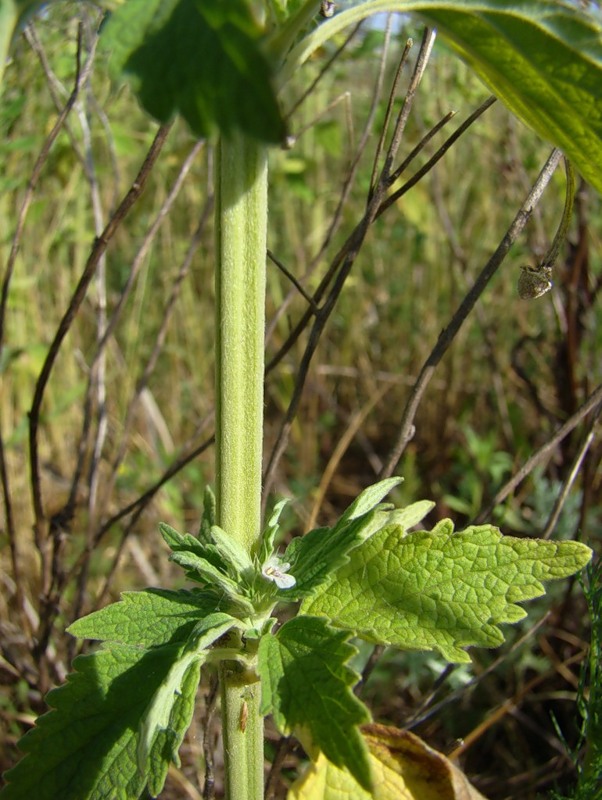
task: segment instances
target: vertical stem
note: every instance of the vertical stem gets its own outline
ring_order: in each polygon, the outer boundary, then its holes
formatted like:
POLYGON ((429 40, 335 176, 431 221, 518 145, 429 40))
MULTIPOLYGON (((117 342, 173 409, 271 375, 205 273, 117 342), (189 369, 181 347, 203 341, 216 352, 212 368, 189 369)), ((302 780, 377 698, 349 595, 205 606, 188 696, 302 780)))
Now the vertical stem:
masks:
POLYGON ((6 63, 14 31, 18 21, 18 12, 15 0, 3 0, 0 4, 0 93, 6 63))
POLYGON ((267 148, 236 133, 229 140, 221 139, 217 164, 216 241, 217 245, 216 288, 216 415, 216 491, 218 524, 250 552, 260 532, 261 485, 263 426, 263 397, 267 204, 267 148))
MULTIPOLYGON (((216 204, 216 492, 218 524, 250 552, 258 539, 260 527, 263 426, 263 404, 266 252, 267 248, 267 148, 237 134, 220 142, 217 163, 216 204)), ((227 800, 263 800, 263 718, 260 712, 260 685, 254 671, 243 670, 235 662, 224 662, 220 669, 227 800)))
POLYGON ((226 781, 226 797, 230 800, 263 800, 264 766, 263 717, 260 711, 261 695, 260 684, 256 676, 240 671, 235 664, 230 665, 223 663, 220 669, 222 724, 226 781))

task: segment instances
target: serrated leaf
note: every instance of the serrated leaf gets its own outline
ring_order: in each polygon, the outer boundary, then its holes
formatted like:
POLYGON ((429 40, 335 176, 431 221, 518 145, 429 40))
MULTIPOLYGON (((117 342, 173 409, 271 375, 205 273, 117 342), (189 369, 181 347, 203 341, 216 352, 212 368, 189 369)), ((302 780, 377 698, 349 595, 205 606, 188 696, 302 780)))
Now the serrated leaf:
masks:
POLYGON ((110 53, 110 65, 114 74, 128 76, 144 109, 161 122, 167 122, 179 112, 198 137, 205 138, 217 130, 226 136, 236 130, 267 143, 281 143, 285 137, 285 127, 271 83, 271 69, 259 46, 262 31, 252 18, 248 5, 244 0, 165 0, 130 0, 112 14, 102 33, 102 40, 110 53))
POLYGON ((287 595, 291 598, 301 598, 329 579, 330 574, 346 560, 349 552, 388 521, 388 517, 379 510, 379 503, 389 491, 401 482, 402 478, 390 478, 365 489, 347 509, 332 528, 320 528, 312 530, 303 536, 292 540, 283 559, 291 564, 290 574, 296 578, 296 587, 287 595))
POLYGON ((370 752, 370 762, 376 790, 374 794, 364 791, 347 772, 340 770, 321 756, 291 788, 286 800, 370 800, 486 800, 473 786, 461 771, 443 755, 429 747, 423 740, 409 732, 382 725, 363 725, 362 730, 370 752))
POLYGON ((151 647, 172 642, 185 642, 197 623, 216 610, 216 603, 214 597, 198 592, 149 589, 144 591, 123 593, 120 601, 75 621, 66 629, 70 634, 79 638, 114 642, 145 647, 151 647))
POLYGON ((27 755, 5 776, 9 783, 1 792, 2 800, 104 800, 108 798, 133 800, 140 796, 147 780, 139 771, 137 761, 138 724, 152 697, 182 652, 182 645, 168 645, 147 650, 121 645, 114 645, 92 654, 75 658, 67 684, 48 693, 47 701, 52 710, 38 719, 36 726, 22 738, 18 746, 27 755))
MULTIPOLYGON (((165 522, 159 522, 159 530, 163 539, 169 548, 175 553, 186 551, 205 557, 206 557, 207 547, 211 548, 212 542, 211 538, 208 542, 202 542, 190 533, 181 533, 169 525, 165 522)), ((220 562, 215 563, 218 567, 220 562)))
MULTIPOLYGON (((233 617, 223 613, 214 613, 197 623, 181 655, 172 665, 168 673, 154 694, 142 717, 140 724, 140 734, 137 755, 141 772, 146 772, 146 766, 154 761, 151 755, 158 744, 164 752, 165 745, 169 745, 169 759, 175 760, 183 736, 189 724, 194 707, 195 694, 199 679, 201 666, 207 655, 202 652, 237 623, 233 617), (178 727, 173 720, 186 721, 185 727, 178 727), (191 688, 196 676, 196 684, 191 688)), ((165 778, 164 774, 162 780, 156 776, 155 783, 161 782, 160 791, 165 778)))
POLYGON ((262 712, 273 714, 276 725, 284 733, 296 732, 298 736, 308 735, 312 746, 317 747, 337 766, 345 766, 362 786, 369 788, 370 776, 366 749, 357 726, 369 718, 368 710, 355 696, 350 689, 357 681, 358 676, 346 664, 356 651, 346 640, 348 633, 332 630, 324 620, 306 617, 297 617, 284 624, 275 635, 270 633, 263 637, 259 646, 259 673, 262 679, 262 712))
POLYGON ((437 650, 449 661, 466 662, 469 658, 462 648, 473 645, 496 647, 505 640, 497 624, 516 622, 527 614, 517 603, 540 596, 545 592, 541 581, 561 578, 575 573, 589 561, 592 551, 581 543, 544 541, 503 536, 498 529, 488 525, 469 528, 454 534, 452 521, 444 520, 430 532, 422 531, 407 534, 398 526, 388 526, 352 552, 348 563, 341 568, 332 582, 302 604, 301 613, 328 617, 333 624, 355 632, 368 640, 412 650, 437 650))

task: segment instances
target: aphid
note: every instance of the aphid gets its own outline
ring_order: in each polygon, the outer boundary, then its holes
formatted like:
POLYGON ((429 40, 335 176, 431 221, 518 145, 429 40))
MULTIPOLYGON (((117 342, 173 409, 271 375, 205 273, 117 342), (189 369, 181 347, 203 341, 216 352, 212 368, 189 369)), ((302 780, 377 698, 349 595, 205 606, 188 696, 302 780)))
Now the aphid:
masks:
POLYGON ((517 285, 518 294, 521 299, 535 299, 547 293, 553 286, 551 279, 552 273, 552 268, 548 266, 542 266, 534 267, 527 265, 522 266, 517 285))

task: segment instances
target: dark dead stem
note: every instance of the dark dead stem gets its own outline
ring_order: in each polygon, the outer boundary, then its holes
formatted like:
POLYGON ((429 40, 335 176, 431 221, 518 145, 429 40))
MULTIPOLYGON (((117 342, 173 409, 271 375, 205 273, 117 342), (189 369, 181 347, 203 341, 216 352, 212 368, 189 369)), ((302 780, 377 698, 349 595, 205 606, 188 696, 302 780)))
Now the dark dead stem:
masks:
POLYGON ((397 437, 388 459, 380 473, 381 478, 392 476, 408 443, 414 435, 414 420, 421 400, 438 364, 451 345, 462 325, 467 318, 489 282, 503 262, 511 247, 522 232, 562 156, 561 152, 554 149, 539 175, 534 185, 494 253, 483 268, 472 287, 465 296, 449 323, 442 331, 436 344, 424 364, 411 392, 402 416, 397 437))
MULTIPOLYGON (((54 549, 60 547, 60 530, 52 531, 46 523, 41 491, 39 448, 39 430, 41 407, 48 382, 62 344, 85 297, 96 268, 110 241, 141 194, 171 128, 170 124, 160 127, 135 181, 99 237, 96 237, 84 269, 69 305, 61 320, 37 381, 29 415, 29 444, 30 478, 34 511, 34 531, 35 541, 42 560, 42 594, 46 605, 53 605, 51 598, 52 586, 52 560, 49 548, 52 544, 50 533, 56 538, 54 549)), ((51 627, 42 619, 37 651, 44 652, 51 627)))

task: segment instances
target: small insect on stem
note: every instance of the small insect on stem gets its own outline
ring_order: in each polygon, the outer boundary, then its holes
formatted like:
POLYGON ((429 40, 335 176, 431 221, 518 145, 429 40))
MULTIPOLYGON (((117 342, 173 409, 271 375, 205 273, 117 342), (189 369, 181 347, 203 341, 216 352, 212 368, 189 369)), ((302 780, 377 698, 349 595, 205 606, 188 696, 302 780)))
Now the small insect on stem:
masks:
POLYGON ((249 712, 248 710, 248 706, 247 702, 243 700, 240 711, 239 722, 239 726, 242 733, 245 733, 247 725, 249 712))

